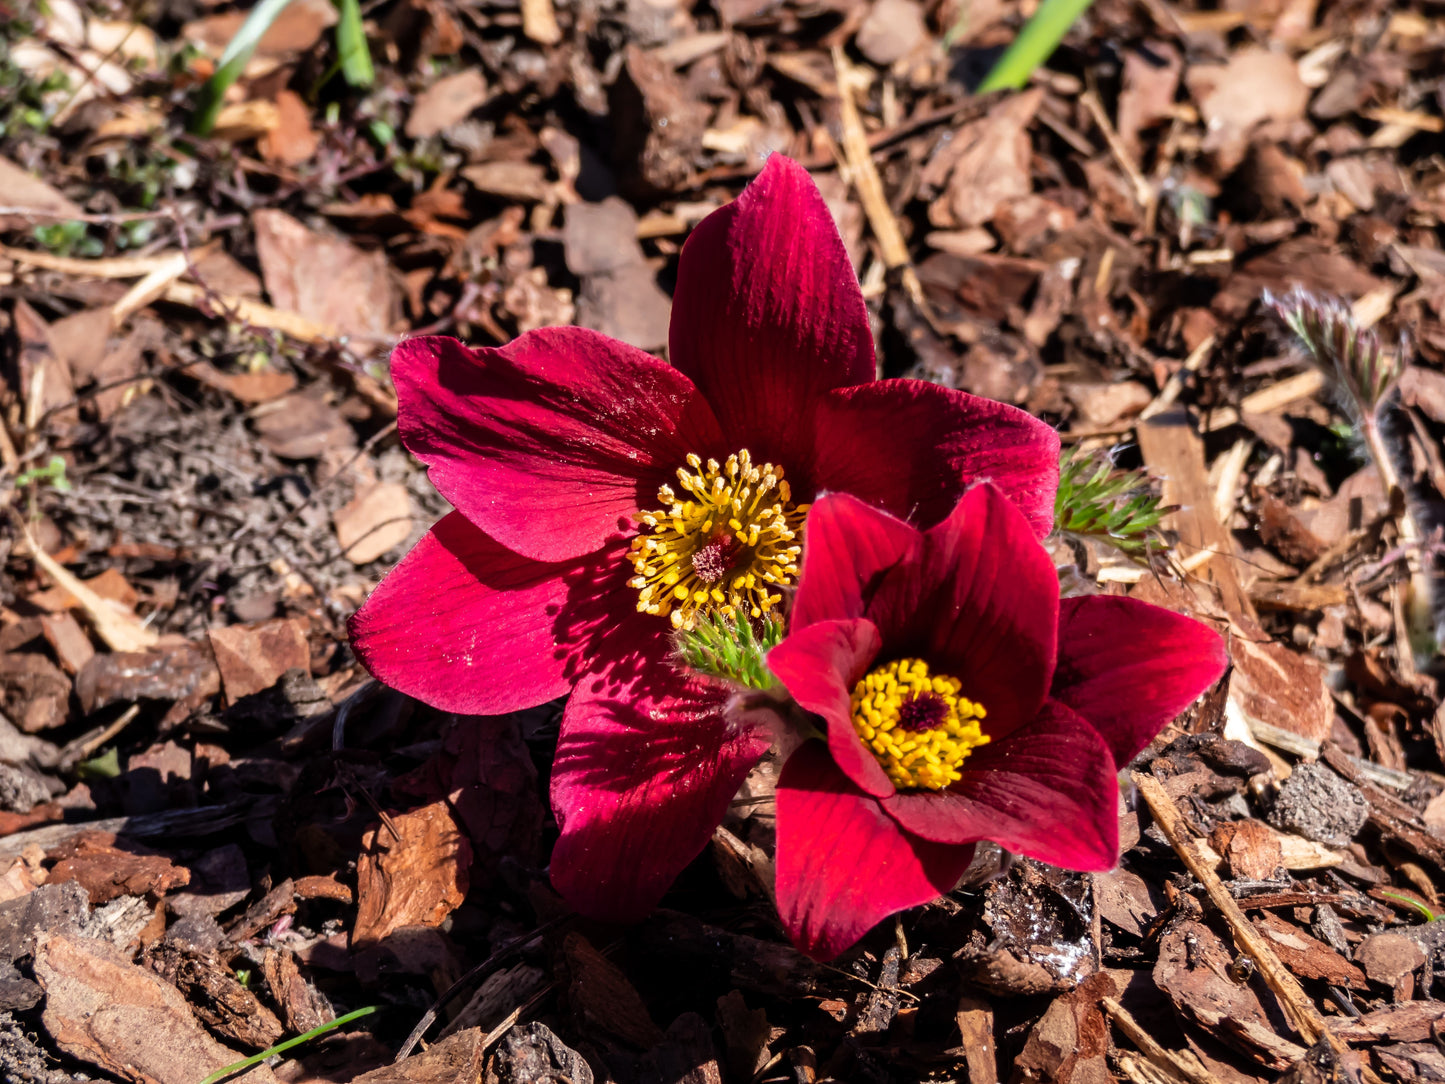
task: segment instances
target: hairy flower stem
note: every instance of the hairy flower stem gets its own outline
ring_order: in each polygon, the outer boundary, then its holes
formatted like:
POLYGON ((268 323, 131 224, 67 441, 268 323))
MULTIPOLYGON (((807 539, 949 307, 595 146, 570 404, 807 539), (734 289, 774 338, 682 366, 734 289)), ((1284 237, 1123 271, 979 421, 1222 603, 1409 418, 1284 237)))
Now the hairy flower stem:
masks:
POLYGON ((1421 558, 1423 536, 1414 507, 1418 503, 1402 477, 1401 462, 1409 463, 1408 445, 1389 434, 1390 423, 1399 416, 1397 384, 1406 364, 1403 345, 1394 355, 1382 349, 1377 335, 1359 325, 1349 307, 1339 300, 1297 288, 1280 297, 1265 291, 1263 301, 1292 334, 1297 343, 1338 388, 1341 405, 1353 423, 1381 479, 1398 521, 1400 546, 1406 550, 1410 578, 1403 604, 1403 622, 1409 643, 1400 645, 1400 664, 1407 669, 1427 661, 1439 651, 1432 580, 1421 558))

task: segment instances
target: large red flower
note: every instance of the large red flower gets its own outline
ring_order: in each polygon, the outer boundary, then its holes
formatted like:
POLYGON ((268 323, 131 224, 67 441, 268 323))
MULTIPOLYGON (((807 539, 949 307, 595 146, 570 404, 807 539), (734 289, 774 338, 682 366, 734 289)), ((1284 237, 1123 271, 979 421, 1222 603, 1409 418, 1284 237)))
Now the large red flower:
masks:
POLYGON ((1057 572, 1023 516, 993 486, 981 485, 967 492, 950 516, 925 532, 843 494, 814 504, 789 634, 767 657, 772 671, 801 706, 821 717, 823 736, 805 741, 784 764, 777 793, 777 903, 790 935, 806 952, 825 959, 845 950, 881 918, 952 889, 983 839, 1050 864, 1081 870, 1109 869, 1117 861, 1117 767, 1127 764, 1166 723, 1218 678, 1227 662, 1221 637, 1195 620, 1135 600, 1099 596, 1059 600, 1057 572))
POLYGON ((777 155, 738 199, 698 224, 680 256, 670 333, 671 365, 620 342, 576 327, 533 331, 500 349, 472 348, 439 336, 403 341, 392 356, 401 438, 454 508, 394 569, 351 621, 352 643, 363 664, 383 682, 444 710, 496 715, 574 692, 565 711, 552 780, 552 802, 563 833, 552 860, 552 880, 575 907, 596 917, 629 918, 645 913, 709 838, 743 776, 770 744, 766 730, 724 721, 718 689, 685 678, 667 665, 673 628, 712 608, 761 612, 778 605, 795 577, 806 504, 820 491, 843 491, 926 527, 944 518, 968 485, 985 478, 1001 488, 1037 534, 1049 530, 1057 475, 1057 437, 1047 426, 1011 407, 915 380, 876 380, 873 342, 861 291, 829 212, 805 170, 777 155))

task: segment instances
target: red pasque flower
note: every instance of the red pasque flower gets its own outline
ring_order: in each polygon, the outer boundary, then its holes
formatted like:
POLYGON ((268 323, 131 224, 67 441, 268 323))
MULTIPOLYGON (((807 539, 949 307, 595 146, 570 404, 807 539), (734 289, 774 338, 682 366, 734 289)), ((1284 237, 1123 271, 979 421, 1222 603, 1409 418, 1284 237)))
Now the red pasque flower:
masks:
POLYGON ((1200 622, 1136 600, 1099 596, 1060 600, 1056 569, 1025 518, 992 485, 970 489, 947 519, 924 531, 846 495, 824 497, 813 506, 789 634, 768 656, 768 665, 800 706, 820 716, 824 737, 805 740, 785 762, 777 789, 777 903, 789 935, 808 954, 828 959, 849 947, 881 918, 952 890, 982 839, 1050 864, 1081 870, 1108 870, 1117 860, 1118 770, 1221 674, 1227 661, 1221 637, 1200 622))
POLYGON ((554 764, 551 801, 562 833, 551 863, 553 884, 583 913, 614 920, 641 917, 703 848, 745 774, 770 745, 768 731, 724 719, 723 693, 668 666, 671 634, 705 610, 763 612, 778 605, 795 577, 804 515, 816 492, 845 491, 927 527, 945 517, 969 483, 990 478, 1038 533, 1049 530, 1057 478, 1057 437, 1047 426, 1012 407, 915 380, 876 380, 873 341, 860 288, 828 210, 806 170, 776 154, 741 196, 696 226, 680 257, 670 330, 670 364, 609 337, 575 327, 534 330, 500 349, 470 348, 441 336, 404 340, 391 357, 402 441, 454 507, 391 572, 351 620, 352 643, 363 664, 381 681, 441 709, 466 714, 496 714, 535 705, 571 691, 554 764))

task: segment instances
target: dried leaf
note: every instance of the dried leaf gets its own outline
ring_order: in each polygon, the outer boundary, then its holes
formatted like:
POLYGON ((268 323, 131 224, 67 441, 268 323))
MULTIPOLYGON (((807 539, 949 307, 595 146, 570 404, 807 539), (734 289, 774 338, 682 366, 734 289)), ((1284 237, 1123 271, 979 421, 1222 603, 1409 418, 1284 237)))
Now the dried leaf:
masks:
POLYGON ((406 135, 414 139, 433 136, 460 123, 487 100, 488 90, 483 74, 478 68, 470 67, 437 81, 417 96, 405 126, 406 135))

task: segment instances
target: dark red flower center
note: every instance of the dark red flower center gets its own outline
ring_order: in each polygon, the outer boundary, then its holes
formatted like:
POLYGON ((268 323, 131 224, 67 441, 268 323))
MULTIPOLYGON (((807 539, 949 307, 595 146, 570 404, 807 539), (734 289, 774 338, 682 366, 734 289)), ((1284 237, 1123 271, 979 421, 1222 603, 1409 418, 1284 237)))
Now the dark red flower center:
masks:
POLYGON ((934 729, 942 725, 949 713, 949 704, 944 698, 932 692, 923 692, 904 702, 899 706, 897 727, 910 732, 917 732, 934 729))
POLYGON ((707 584, 713 584, 723 579, 731 564, 734 539, 731 535, 723 534, 716 537, 696 551, 692 558, 693 570, 700 581, 707 584))

